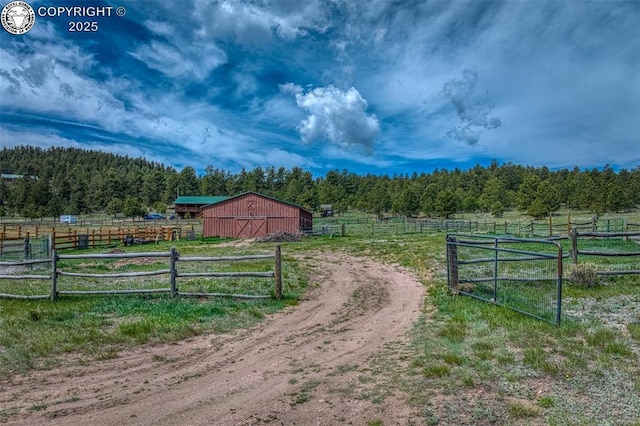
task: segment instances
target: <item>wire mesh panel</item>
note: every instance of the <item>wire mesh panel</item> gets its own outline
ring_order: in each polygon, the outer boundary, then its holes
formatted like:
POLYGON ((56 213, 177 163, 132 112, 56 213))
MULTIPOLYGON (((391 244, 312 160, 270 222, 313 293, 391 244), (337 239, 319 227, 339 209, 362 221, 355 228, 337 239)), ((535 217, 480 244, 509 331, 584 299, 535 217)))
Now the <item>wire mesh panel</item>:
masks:
POLYGON ((25 237, 24 239, 4 240, 0 240, 0 261, 18 261, 34 259, 43 259, 49 257, 49 238, 45 236, 39 237, 25 237))
POLYGON ((560 323, 562 276, 562 247, 557 243, 544 240, 523 239, 469 235, 447 235, 448 286, 449 290, 500 305, 553 323, 560 323))

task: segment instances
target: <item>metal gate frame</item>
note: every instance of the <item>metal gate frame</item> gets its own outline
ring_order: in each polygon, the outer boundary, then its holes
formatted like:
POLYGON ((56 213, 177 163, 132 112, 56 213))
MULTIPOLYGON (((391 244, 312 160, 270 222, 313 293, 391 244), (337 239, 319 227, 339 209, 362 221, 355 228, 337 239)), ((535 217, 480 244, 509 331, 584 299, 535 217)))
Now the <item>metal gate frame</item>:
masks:
POLYGON ((50 255, 51 245, 51 238, 48 236, 33 237, 27 236, 23 239, 9 240, 0 240, 0 261, 5 260, 23 260, 40 259, 48 257, 50 255))
POLYGON ((447 280, 449 290, 456 294, 462 294, 514 310, 523 314, 559 325, 561 320, 562 287, 563 279, 563 250, 561 244, 555 241, 540 239, 526 239, 510 237, 501 237, 478 235, 448 234, 446 238, 447 280), (530 311, 519 306, 514 306, 509 303, 508 288, 508 282, 531 283, 555 280, 555 311, 552 319, 544 316, 534 311, 530 311), (500 275, 501 271, 499 265, 504 262, 514 262, 546 260, 557 259, 557 270, 554 277, 544 278, 530 278, 518 276, 500 275), (481 263, 492 265, 492 271, 491 276, 481 277, 460 277, 460 265, 482 264, 481 263), (554 246, 557 251, 553 254, 541 252, 500 247, 500 244, 513 244, 516 243, 530 243, 554 246), (467 248, 484 252, 490 252, 491 256, 472 259, 459 259, 458 248, 467 248), (473 286, 479 283, 493 283, 493 288, 490 297, 483 296, 473 291, 473 286))

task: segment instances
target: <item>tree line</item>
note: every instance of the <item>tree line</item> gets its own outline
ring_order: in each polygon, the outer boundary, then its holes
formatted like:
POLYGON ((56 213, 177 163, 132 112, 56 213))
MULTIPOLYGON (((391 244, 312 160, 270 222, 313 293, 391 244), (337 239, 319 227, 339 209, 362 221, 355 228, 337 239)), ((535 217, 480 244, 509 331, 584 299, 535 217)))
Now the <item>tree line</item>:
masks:
POLYGON ((536 218, 544 217, 564 206, 571 209, 587 210, 595 214, 626 211, 640 205, 640 167, 615 171, 609 164, 600 169, 570 169, 551 170, 546 167, 534 167, 493 161, 487 168, 479 165, 467 170, 437 169, 430 173, 418 173, 399 175, 360 175, 344 170, 333 170, 320 177, 298 167, 291 168, 259 167, 234 173, 209 165, 200 175, 190 166, 178 171, 171 167, 144 159, 74 148, 19 146, 0 150, 0 171, 4 174, 20 174, 23 178, 1 181, 0 186, 0 216, 12 215, 33 218, 101 212, 116 214, 125 212, 139 214, 151 211, 164 212, 178 195, 208 196, 226 196, 252 191, 297 204, 316 212, 322 204, 331 204, 336 212, 353 208, 377 214, 392 213, 407 216, 431 216, 448 217, 459 212, 490 212, 498 218, 507 209, 517 209, 536 218))

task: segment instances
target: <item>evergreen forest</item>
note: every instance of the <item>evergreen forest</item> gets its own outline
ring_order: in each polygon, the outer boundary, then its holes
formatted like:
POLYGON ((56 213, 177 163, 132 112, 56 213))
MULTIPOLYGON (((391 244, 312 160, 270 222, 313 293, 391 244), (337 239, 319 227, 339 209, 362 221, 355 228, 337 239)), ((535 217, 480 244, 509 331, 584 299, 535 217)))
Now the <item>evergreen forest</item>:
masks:
POLYGON ((103 213, 136 216, 152 211, 164 213, 178 195, 234 195, 251 190, 282 200, 299 204, 312 211, 317 211, 321 204, 331 204, 336 212, 357 209, 381 215, 387 213, 409 216, 449 217, 459 212, 490 212, 498 218, 508 209, 516 209, 535 218, 545 217, 562 207, 588 211, 594 214, 629 211, 640 204, 640 165, 630 170, 614 170, 609 164, 600 168, 551 170, 546 167, 534 167, 493 161, 487 168, 479 165, 467 170, 437 169, 430 173, 398 175, 358 175, 346 170, 333 170, 320 177, 298 167, 291 168, 259 167, 234 174, 209 164, 201 175, 190 165, 180 170, 143 159, 77 148, 18 146, 0 150, 0 173, 24 176, 17 179, 3 179, 0 183, 0 217, 15 216, 30 218, 53 217, 63 214, 103 213))

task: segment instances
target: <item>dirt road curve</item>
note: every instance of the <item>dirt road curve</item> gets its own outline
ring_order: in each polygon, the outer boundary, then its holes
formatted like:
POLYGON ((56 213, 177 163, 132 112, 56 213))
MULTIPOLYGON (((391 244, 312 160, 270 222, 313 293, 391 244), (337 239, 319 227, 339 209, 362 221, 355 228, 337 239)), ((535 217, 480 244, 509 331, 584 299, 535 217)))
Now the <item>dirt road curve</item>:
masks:
POLYGON ((187 340, 176 345, 149 346, 125 353, 114 359, 70 366, 50 372, 38 372, 28 377, 0 383, 0 409, 18 413, 9 417, 7 424, 39 425, 249 425, 266 423, 280 425, 329 425, 342 424, 365 425, 373 420, 382 420, 384 425, 407 424, 413 413, 397 398, 389 397, 380 405, 354 396, 353 389, 362 385, 357 373, 366 368, 368 358, 380 350, 385 343, 401 341, 421 311, 424 288, 413 274, 401 268, 343 254, 323 254, 313 267, 316 272, 307 293, 299 305, 272 316, 254 328, 228 335, 210 335, 187 340))

